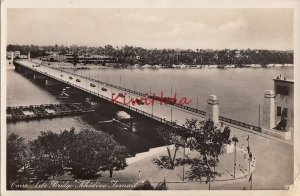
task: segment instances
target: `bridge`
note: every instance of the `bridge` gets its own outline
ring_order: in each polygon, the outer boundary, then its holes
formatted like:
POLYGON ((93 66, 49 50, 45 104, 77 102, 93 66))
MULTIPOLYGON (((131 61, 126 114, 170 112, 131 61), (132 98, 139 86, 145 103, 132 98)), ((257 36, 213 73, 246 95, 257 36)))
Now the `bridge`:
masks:
MULTIPOLYGON (((44 81, 46 85, 55 85, 63 83, 64 84, 83 91, 94 96, 110 101, 114 100, 114 103, 130 110, 166 124, 174 126, 182 126, 185 122, 186 119, 196 118, 202 120, 208 117, 207 111, 201 110, 177 103, 172 102, 169 104, 160 103, 162 101, 150 96, 146 93, 136 91, 118 86, 105 82, 84 76, 83 76, 60 69, 44 65, 28 60, 15 60, 14 65, 16 70, 25 74, 26 75, 32 75, 34 79, 39 79, 44 81), (145 100, 150 99, 152 103, 150 104, 139 104, 141 100, 145 100), (133 100, 137 100, 135 104, 124 104, 124 101, 133 100)), ((251 130, 261 132, 261 127, 256 126, 218 115, 217 117, 220 122, 245 130, 251 130)))

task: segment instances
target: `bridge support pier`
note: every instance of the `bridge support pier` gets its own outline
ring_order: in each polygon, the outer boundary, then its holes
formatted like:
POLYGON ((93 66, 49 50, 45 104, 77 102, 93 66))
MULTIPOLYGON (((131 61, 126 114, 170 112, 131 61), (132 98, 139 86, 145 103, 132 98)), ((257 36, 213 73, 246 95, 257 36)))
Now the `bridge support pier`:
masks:
POLYGON ((208 104, 206 108, 206 118, 211 120, 215 123, 213 124, 218 124, 219 122, 219 104, 217 98, 217 96, 215 95, 210 95, 208 100, 207 101, 208 104))
POLYGON ((34 75, 34 72, 31 71, 27 69, 25 69, 25 72, 24 72, 26 76, 34 75))
POLYGON ((59 82, 49 79, 46 79, 45 81, 45 85, 48 86, 59 85, 59 82))
POLYGON ((34 80, 41 79, 45 79, 45 77, 39 74, 34 74, 34 80))
POLYGON ((15 70, 20 73, 24 73, 25 71, 26 70, 22 67, 17 65, 15 65, 15 70))

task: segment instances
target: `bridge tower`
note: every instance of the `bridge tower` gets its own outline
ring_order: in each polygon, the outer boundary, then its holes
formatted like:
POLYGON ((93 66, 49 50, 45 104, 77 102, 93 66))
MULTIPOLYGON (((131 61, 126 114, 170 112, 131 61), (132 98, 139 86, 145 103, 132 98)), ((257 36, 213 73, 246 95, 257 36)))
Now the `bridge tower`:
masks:
POLYGON ((217 99, 217 96, 215 95, 210 95, 207 101, 208 104, 206 110, 206 115, 207 119, 211 119, 214 123, 214 124, 218 124, 219 122, 219 103, 217 99))
POLYGON ((266 90, 264 96, 263 111, 262 128, 269 129, 271 129, 275 127, 275 94, 273 90, 266 90))

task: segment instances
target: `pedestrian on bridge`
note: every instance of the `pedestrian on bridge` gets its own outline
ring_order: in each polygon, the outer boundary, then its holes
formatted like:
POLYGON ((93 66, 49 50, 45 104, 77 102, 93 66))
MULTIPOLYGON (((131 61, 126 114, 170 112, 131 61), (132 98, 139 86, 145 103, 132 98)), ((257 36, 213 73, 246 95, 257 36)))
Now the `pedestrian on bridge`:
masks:
POLYGON ((141 171, 139 169, 138 174, 138 181, 142 180, 141 179, 141 171))

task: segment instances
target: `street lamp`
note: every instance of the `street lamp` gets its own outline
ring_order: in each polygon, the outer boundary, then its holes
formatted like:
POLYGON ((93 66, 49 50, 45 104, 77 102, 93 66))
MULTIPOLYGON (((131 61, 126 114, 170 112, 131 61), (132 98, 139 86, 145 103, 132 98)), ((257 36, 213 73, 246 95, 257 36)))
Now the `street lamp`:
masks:
POLYGON ((236 163, 236 143, 238 142, 238 138, 234 135, 232 139, 232 140, 234 143, 235 150, 234 155, 234 177, 235 179, 235 175, 236 163))

